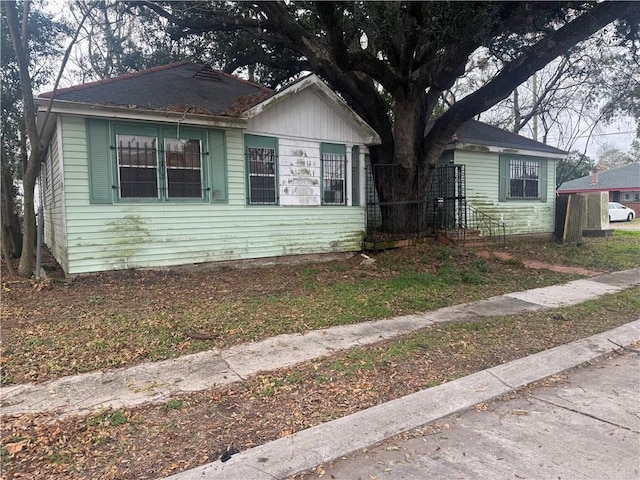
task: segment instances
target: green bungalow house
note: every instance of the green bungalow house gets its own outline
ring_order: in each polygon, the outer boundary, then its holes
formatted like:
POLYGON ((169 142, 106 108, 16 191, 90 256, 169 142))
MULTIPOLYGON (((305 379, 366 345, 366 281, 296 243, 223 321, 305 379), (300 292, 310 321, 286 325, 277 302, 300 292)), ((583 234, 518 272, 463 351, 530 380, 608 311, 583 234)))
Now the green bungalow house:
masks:
POLYGON ((473 212, 477 211, 499 222, 503 222, 506 235, 551 235, 554 231, 554 224, 556 197, 555 186, 555 161, 566 157, 566 152, 556 148, 475 120, 471 120, 464 123, 456 133, 443 154, 441 161, 464 166, 466 184, 465 193, 466 203, 473 212))
POLYGON ((47 148, 39 180, 41 201, 44 211, 45 243, 68 275, 128 268, 153 268, 210 262, 273 258, 292 255, 360 251, 365 227, 364 190, 364 161, 368 146, 380 143, 379 136, 315 75, 307 76, 277 93, 200 64, 181 62, 56 91, 48 119, 44 116, 53 93, 41 94, 37 100, 39 121, 47 148))

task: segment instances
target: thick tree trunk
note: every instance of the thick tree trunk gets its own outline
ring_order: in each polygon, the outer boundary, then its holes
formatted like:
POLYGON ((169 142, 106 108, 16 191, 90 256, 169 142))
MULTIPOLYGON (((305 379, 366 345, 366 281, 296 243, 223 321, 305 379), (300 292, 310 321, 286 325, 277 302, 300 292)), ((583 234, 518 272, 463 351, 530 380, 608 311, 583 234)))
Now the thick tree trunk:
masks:
POLYGON ((395 122, 393 143, 377 147, 385 153, 381 158, 376 158, 378 163, 372 162, 374 182, 380 203, 382 222, 381 228, 384 233, 401 234, 421 234, 432 230, 433 226, 431 222, 433 203, 427 196, 431 173, 439 155, 432 159, 428 159, 424 156, 422 139, 424 135, 428 108, 426 104, 424 90, 415 89, 415 91, 405 95, 397 95, 394 113, 395 122))

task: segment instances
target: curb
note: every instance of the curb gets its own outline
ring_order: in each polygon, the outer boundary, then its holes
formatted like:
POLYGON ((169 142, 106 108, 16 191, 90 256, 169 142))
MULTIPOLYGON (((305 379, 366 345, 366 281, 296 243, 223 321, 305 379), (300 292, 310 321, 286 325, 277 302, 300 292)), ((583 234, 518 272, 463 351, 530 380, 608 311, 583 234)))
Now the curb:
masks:
POLYGON ((524 386, 596 359, 612 351, 618 346, 627 346, 640 341, 640 318, 620 327, 583 339, 500 365, 439 386, 423 390, 329 422, 236 454, 227 462, 216 461, 166 478, 166 480, 203 480, 226 479, 269 480, 286 478, 331 461, 394 436, 489 401, 524 386))

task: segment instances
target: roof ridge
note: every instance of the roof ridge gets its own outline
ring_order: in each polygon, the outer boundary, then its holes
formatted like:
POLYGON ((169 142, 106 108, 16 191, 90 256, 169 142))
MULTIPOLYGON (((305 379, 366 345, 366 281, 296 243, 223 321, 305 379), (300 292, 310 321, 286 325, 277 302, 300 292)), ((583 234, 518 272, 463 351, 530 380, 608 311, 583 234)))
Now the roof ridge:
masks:
POLYGON ((632 161, 632 162, 612 168, 605 170, 599 171, 600 176, 601 175, 609 173, 619 169, 631 167, 634 165, 640 165, 640 161, 632 161))
MULTIPOLYGON (((265 90, 270 92, 274 92, 274 90, 265 86, 259 84, 242 78, 226 72, 210 67, 214 72, 221 74, 226 77, 245 83, 251 86, 261 88, 259 89, 265 90)), ((209 64, 204 64, 207 65, 209 64)))
MULTIPOLYGON (((137 77, 164 70, 191 63, 189 60, 184 60, 172 63, 148 68, 148 69, 127 73, 117 76, 85 83, 73 86, 55 90, 56 94, 62 93, 66 93, 81 90, 99 85, 107 84, 125 79, 137 77)), ((38 96, 44 98, 50 98, 54 93, 54 91, 50 91, 39 94, 38 96)))

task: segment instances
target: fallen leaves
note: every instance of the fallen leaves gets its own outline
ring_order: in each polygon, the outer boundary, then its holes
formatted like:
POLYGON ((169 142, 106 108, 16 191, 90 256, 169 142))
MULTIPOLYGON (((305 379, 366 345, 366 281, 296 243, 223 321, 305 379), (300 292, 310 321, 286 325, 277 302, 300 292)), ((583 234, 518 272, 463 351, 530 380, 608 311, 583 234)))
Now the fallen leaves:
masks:
POLYGON ((28 442, 25 440, 22 441, 13 443, 8 443, 4 445, 4 447, 9 455, 13 457, 17 453, 21 451, 27 446, 28 442))
MULTIPOLYGON (((206 271, 202 270, 105 272, 76 278, 72 283, 50 276, 43 282, 34 283, 35 291, 29 282, 5 282, 0 313, 3 327, 4 367, 3 383, 38 382, 99 369, 116 368, 257 340, 282 333, 297 333, 338 323, 347 323, 419 311, 501 293, 521 284, 523 276, 510 274, 500 262, 492 264, 484 285, 470 286, 459 279, 433 289, 427 297, 418 282, 423 274, 435 278, 442 262, 440 250, 424 246, 412 250, 387 252, 376 255, 376 263, 365 270, 360 266, 361 258, 357 256, 337 262, 299 265, 287 265, 249 270, 206 271)), ((457 258, 453 270, 463 272, 473 268, 474 255, 449 253, 457 258)), ((543 273, 534 274, 544 285, 565 277, 543 273)), ((469 344, 458 343, 459 350, 470 351, 469 344)))
MULTIPOLYGON (((90 416, 59 419, 41 414, 2 419, 3 472, 7 477, 73 479, 111 478, 144 480, 159 478, 218 459, 228 444, 244 450, 301 430, 470 373, 608 328, 615 322, 623 324, 628 306, 639 288, 620 295, 613 309, 606 298, 598 301, 599 311, 575 314, 563 313, 563 322, 526 313, 516 318, 430 328, 418 334, 260 375, 227 387, 173 399, 177 403, 98 412, 90 416)), ((9 368, 17 381, 51 379, 71 371, 122 366, 150 358, 188 353, 197 348, 210 348, 211 342, 184 338, 182 331, 223 333, 221 342, 240 342, 267 334, 293 318, 304 318, 304 329, 311 328, 311 312, 277 311, 273 292, 284 292, 295 300, 295 292, 309 293, 301 286, 306 282, 335 283, 346 274, 328 267, 302 266, 288 276, 280 269, 248 272, 217 272, 215 278, 163 272, 123 272, 80 280, 72 285, 53 283, 34 296, 30 285, 13 284, 7 294, 11 301, 3 304, 2 320, 12 319, 11 328, 3 330, 3 367, 9 368), (211 320, 212 307, 227 298, 224 328, 211 320), (264 325, 254 310, 259 310, 270 324, 264 325), (276 311, 281 322, 272 322, 276 311)), ((155 383, 130 386, 137 391, 153 391, 155 383)), ((384 280, 396 274, 391 270, 380 270, 384 280)), ((436 426, 443 434, 452 428, 446 423, 436 426)), ((292 322, 285 327, 296 331, 303 324, 292 322)), ((359 280, 357 267, 347 283, 359 280)), ((415 263, 415 251, 404 254, 415 263)), ((376 268, 386 262, 381 257, 376 268)))

